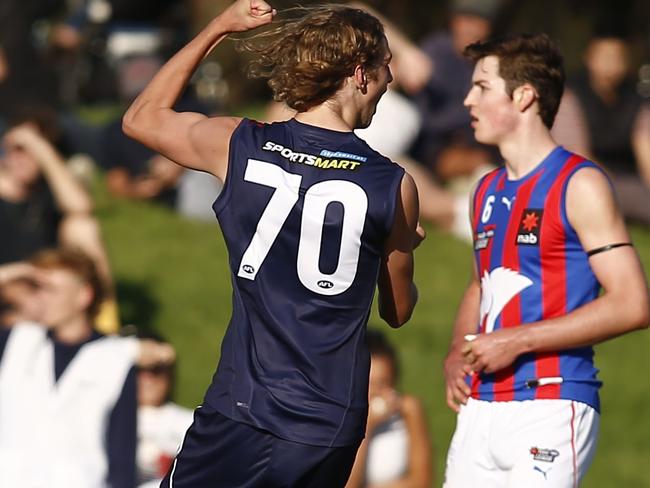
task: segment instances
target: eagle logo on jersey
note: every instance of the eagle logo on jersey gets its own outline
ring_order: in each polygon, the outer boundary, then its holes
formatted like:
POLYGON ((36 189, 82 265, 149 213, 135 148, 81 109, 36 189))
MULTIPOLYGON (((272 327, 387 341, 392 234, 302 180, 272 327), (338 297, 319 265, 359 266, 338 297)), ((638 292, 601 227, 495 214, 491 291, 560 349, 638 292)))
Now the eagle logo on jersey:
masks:
POLYGON ((503 267, 498 267, 489 272, 485 271, 481 280, 481 291, 480 314, 482 328, 487 333, 492 332, 494 328, 494 323, 506 305, 518 294, 526 288, 533 284, 532 280, 521 274, 516 271, 503 267))

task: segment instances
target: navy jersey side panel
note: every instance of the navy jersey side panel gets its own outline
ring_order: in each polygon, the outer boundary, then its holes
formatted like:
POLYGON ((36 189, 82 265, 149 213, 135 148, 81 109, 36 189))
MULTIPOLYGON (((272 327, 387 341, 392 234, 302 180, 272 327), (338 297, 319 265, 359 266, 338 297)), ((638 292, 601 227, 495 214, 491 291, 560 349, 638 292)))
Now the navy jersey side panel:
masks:
POLYGON ((291 121, 266 125, 244 120, 231 137, 229 170, 224 191, 214 205, 229 252, 233 289, 233 315, 223 342, 220 363, 205 401, 233 420, 245 422, 289 440, 315 445, 340 446, 354 443, 363 437, 366 413, 369 358, 365 345, 365 330, 385 242, 393 222, 396 198, 404 170, 374 151, 352 133, 332 131, 291 121))

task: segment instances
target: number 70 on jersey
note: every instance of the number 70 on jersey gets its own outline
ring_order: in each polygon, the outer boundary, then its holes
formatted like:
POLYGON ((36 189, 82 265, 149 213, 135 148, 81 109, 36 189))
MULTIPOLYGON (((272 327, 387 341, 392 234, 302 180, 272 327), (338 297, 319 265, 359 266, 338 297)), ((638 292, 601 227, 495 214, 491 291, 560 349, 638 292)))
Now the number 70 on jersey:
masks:
MULTIPOLYGON (((325 180, 317 183, 308 188, 304 196, 296 266, 300 282, 311 291, 323 295, 337 295, 347 290, 352 284, 357 273, 361 241, 368 205, 368 199, 364 190, 354 182, 343 180, 325 180), (325 216, 328 205, 335 202, 340 203, 344 207, 338 264, 335 270, 331 275, 322 273, 319 266, 325 216)), ((254 281, 270 250, 282 230, 289 215, 298 201, 302 175, 290 173, 271 163, 249 158, 243 180, 266 186, 275 189, 258 222, 256 230, 242 257, 237 276, 254 281)))

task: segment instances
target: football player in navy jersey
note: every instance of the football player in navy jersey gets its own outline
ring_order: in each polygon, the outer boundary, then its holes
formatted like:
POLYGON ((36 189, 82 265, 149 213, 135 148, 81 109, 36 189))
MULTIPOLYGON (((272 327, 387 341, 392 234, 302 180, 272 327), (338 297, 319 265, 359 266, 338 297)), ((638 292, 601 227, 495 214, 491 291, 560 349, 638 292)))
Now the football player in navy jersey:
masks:
POLYGON ((646 279, 620 213, 606 175, 598 165, 557 145, 549 134, 564 87, 563 61, 557 48, 546 35, 522 35, 471 44, 464 53, 476 62, 470 91, 465 100, 478 142, 497 145, 506 164, 483 177, 477 184, 470 207, 474 241, 475 271, 457 313, 451 346, 445 364, 448 405, 460 413, 448 455, 445 487, 577 487, 594 456, 599 423, 599 382, 594 364, 592 345, 647 326, 650 314, 646 279))
POLYGON ((246 31, 271 23, 277 12, 262 0, 238 0, 217 17, 160 70, 123 117, 124 132, 179 164, 213 174, 225 184, 213 206, 229 252, 233 289, 233 309, 216 373, 162 487, 236 487, 344 487, 365 429, 369 364, 365 330, 376 285, 379 289, 379 313, 394 328, 408 321, 418 296, 413 280, 413 249, 424 235, 418 225, 418 198, 412 177, 353 134, 354 129, 369 126, 377 104, 392 79, 388 65, 391 55, 380 21, 361 10, 340 6, 305 8, 299 18, 277 23, 272 29, 244 42, 247 49, 257 55, 250 72, 268 78, 275 97, 298 112, 290 121, 264 125, 247 119, 175 112, 172 108, 200 61, 229 33, 246 31))

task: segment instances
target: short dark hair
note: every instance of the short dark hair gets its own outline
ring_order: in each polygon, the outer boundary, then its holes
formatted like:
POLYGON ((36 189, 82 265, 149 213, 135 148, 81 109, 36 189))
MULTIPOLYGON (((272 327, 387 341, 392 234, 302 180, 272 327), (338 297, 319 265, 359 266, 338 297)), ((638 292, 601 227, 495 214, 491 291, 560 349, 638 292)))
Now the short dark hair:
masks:
POLYGON ((11 128, 24 124, 30 124, 34 125, 42 137, 43 137, 54 146, 60 149, 63 141, 63 133, 58 121, 58 115, 54 110, 46 106, 31 104, 24 104, 15 112, 8 122, 8 127, 11 128))
POLYGON ((551 128, 558 110, 564 89, 565 75, 562 56, 556 44, 545 34, 521 34, 490 39, 471 44, 465 48, 464 55, 475 62, 488 56, 496 56, 499 61, 499 75, 505 80, 507 93, 511 96, 516 88, 527 82, 537 90, 538 96, 539 114, 546 127, 551 128))
POLYGON ((399 378, 399 360, 395 349, 382 332, 372 329, 368 329, 366 333, 366 341, 370 355, 373 356, 383 357, 387 359, 392 363, 395 381, 399 378))
MULTIPOLYGON (((169 387, 163 402, 171 402, 175 395, 177 367, 177 361, 175 358, 172 363, 158 364, 142 367, 144 366, 138 366, 137 371, 148 371, 157 374, 163 375, 168 381, 169 387)), ((157 332, 152 330, 140 330, 136 327, 131 325, 125 327, 121 333, 128 336, 133 335, 139 339, 146 339, 154 341, 160 344, 167 344, 173 347, 169 341, 157 332)))

